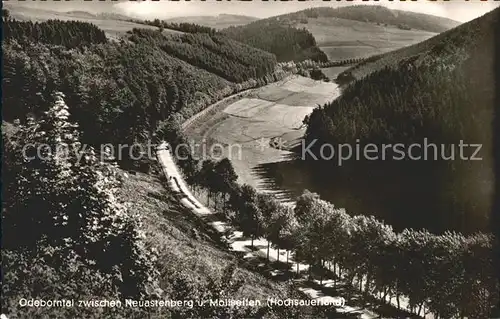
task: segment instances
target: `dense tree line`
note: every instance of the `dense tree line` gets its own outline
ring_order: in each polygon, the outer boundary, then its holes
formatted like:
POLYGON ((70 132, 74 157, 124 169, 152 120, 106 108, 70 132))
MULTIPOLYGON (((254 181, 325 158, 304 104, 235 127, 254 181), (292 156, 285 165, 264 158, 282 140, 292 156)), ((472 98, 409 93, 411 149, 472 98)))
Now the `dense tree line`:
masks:
POLYGON ((221 33, 235 40, 266 51, 275 54, 279 62, 288 61, 301 61, 309 59, 315 61, 325 62, 329 59, 317 46, 314 37, 305 29, 299 29, 281 24, 280 22, 274 19, 259 20, 243 26, 231 27, 221 30, 221 33))
POLYGON ((141 43, 136 45, 121 43, 112 43, 97 46, 84 50, 67 50, 38 43, 31 43, 25 46, 14 44, 4 46, 4 114, 6 120, 17 118, 23 120, 26 114, 31 113, 39 116, 43 111, 44 101, 52 89, 59 89, 66 94, 68 103, 75 106, 71 116, 82 126, 84 143, 99 144, 108 142, 115 143, 130 143, 147 139, 154 130, 156 122, 172 115, 188 105, 192 105, 203 99, 214 99, 221 90, 232 85, 223 79, 166 54, 161 49, 141 43))
MULTIPOLYGON (((105 298, 140 298, 157 288, 157 273, 154 267, 155 255, 144 245, 137 218, 121 203, 116 199, 116 190, 120 183, 121 176, 113 166, 99 161, 93 149, 82 147, 77 126, 69 121, 69 110, 63 99, 63 94, 58 93, 53 96, 51 107, 37 120, 31 119, 25 124, 17 126, 14 135, 3 135, 3 211, 2 215, 3 237, 2 264, 3 269, 2 288, 2 308, 4 313, 15 316, 20 298, 65 299, 94 298, 98 296, 105 298)), ((31 315, 48 313, 47 309, 31 309, 31 315)), ((72 308, 65 315, 75 316, 77 308, 72 308)))
POLYGON ((254 78, 259 78, 273 71, 276 62, 276 58, 267 52, 244 45, 220 35, 210 35, 205 33, 195 34, 189 34, 166 37, 158 33, 151 30, 139 29, 132 30, 132 41, 138 41, 133 35, 138 35, 140 39, 146 38, 153 42, 168 54, 174 56, 191 64, 218 75, 232 82, 242 82, 254 78))
POLYGON ((2 26, 3 32, 3 39, 7 42, 15 40, 20 43, 35 42, 64 46, 68 48, 74 48, 79 46, 103 43, 108 42, 104 32, 96 26, 90 23, 78 21, 72 21, 50 20, 43 22, 22 21, 10 19, 5 19, 2 26))
MULTIPOLYGON (((433 59, 437 57, 442 61, 450 58, 455 59, 457 55, 468 56, 491 56, 491 52, 495 50, 494 45, 497 35, 496 31, 499 19, 499 10, 495 9, 488 13, 469 22, 460 25, 454 28, 423 41, 410 46, 391 51, 381 54, 374 55, 365 59, 355 66, 342 72, 339 77, 345 77, 347 83, 355 79, 360 79, 377 70, 381 70, 385 67, 391 67, 397 69, 402 61, 410 59, 416 60, 433 59), (478 50, 479 46, 483 49, 478 50)), ((476 58, 476 63, 484 63, 484 61, 476 58)))
POLYGON ((315 109, 309 118, 307 136, 336 144, 347 143, 354 143, 356 139, 367 141, 383 141, 389 143, 411 143, 421 141, 425 136, 436 142, 458 142, 458 138, 465 138, 464 132, 470 132, 478 124, 466 114, 465 105, 471 105, 470 85, 464 76, 455 72, 453 77, 445 71, 441 73, 434 67, 403 65, 404 71, 385 68, 348 87, 340 98, 319 108, 315 109))
POLYGON ((167 29, 176 30, 181 32, 192 33, 207 33, 212 35, 218 33, 218 30, 213 28, 192 23, 181 22, 181 23, 170 22, 158 19, 152 20, 130 20, 133 22, 148 25, 155 26, 161 29, 167 29))
POLYGON ((173 23, 156 19, 142 21, 134 20, 134 22, 141 23, 158 27, 160 31, 163 29, 170 29, 193 34, 197 34, 204 33, 212 36, 219 35, 225 35, 237 41, 248 45, 275 54, 279 62, 288 61, 301 61, 309 59, 324 62, 328 60, 326 56, 316 45, 314 37, 306 29, 298 29, 291 26, 287 26, 273 19, 267 19, 260 21, 256 21, 246 25, 236 27, 232 26, 226 29, 220 30, 191 23, 173 23))

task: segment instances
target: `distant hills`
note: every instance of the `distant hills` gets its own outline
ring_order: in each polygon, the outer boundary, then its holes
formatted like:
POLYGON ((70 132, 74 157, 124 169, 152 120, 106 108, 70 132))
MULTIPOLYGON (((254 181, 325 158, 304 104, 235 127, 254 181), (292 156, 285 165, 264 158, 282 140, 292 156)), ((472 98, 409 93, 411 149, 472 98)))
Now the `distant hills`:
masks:
MULTIPOLYGON (((363 58, 388 52, 420 42, 459 24, 458 22, 448 19, 429 15, 390 9, 380 6, 359 5, 339 8, 323 7, 313 8, 264 19, 244 15, 222 14, 215 16, 201 16, 179 17, 163 20, 168 23, 192 23, 219 30, 236 40, 275 54, 280 61, 293 60, 298 61, 308 59, 320 61, 331 60, 335 61, 356 58, 363 58)), ((56 11, 50 6, 28 6, 17 3, 4 3, 14 18, 22 20, 44 21, 48 19, 77 20, 93 23, 105 31, 108 37, 117 39, 133 28, 142 28, 155 29, 155 26, 138 23, 130 17, 107 10, 100 13, 86 11, 83 7, 77 6, 66 12, 56 11)), ((176 33, 166 27, 164 33, 176 33)))
POLYGON ((97 18, 97 15, 86 11, 80 11, 76 10, 78 11, 67 11, 64 13, 70 16, 86 18, 97 18))
POLYGON ((270 18, 266 20, 277 20, 282 24, 307 29, 314 37, 319 48, 327 55, 330 60, 341 60, 353 58, 363 58, 391 51, 420 42, 458 25, 459 22, 440 17, 412 12, 392 10, 382 6, 361 5, 337 8, 325 7, 313 8, 270 18))
POLYGON ((396 10, 389 9, 383 6, 361 5, 355 5, 357 6, 339 7, 341 8, 321 7, 308 9, 280 16, 280 18, 296 19, 313 18, 336 18, 371 23, 396 26, 402 29, 415 29, 429 32, 438 33, 445 31, 460 24, 459 22, 446 18, 425 14, 408 11, 396 10))
POLYGON ((217 16, 197 16, 179 17, 168 19, 165 21, 175 23, 183 23, 181 22, 198 24, 204 26, 211 27, 217 29, 221 29, 226 28, 232 26, 237 26, 244 25, 260 19, 258 18, 249 16, 239 15, 225 14, 221 14, 217 16))

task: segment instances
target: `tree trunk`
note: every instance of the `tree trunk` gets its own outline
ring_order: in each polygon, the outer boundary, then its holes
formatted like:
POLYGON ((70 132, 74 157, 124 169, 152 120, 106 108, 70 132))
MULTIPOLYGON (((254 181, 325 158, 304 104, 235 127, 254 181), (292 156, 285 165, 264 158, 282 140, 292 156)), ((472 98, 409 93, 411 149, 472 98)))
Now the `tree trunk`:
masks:
POLYGON ((286 264, 288 268, 289 262, 289 252, 287 249, 286 254, 286 264))
POLYGON ((270 246, 270 242, 268 239, 267 252, 267 259, 269 262, 269 258, 270 246))
POLYGON ((277 248, 277 262, 279 262, 280 255, 279 252, 279 248, 277 248))
POLYGON ((254 235, 251 235, 251 247, 253 250, 254 244, 254 235))
POLYGON ((334 288, 336 288, 337 282, 336 266, 336 264, 337 263, 333 262, 333 276, 334 284, 334 288))
POLYGON ((396 292, 397 307, 399 311, 401 309, 400 306, 400 299, 399 292, 396 292))
POLYGON ((320 259, 320 264, 321 266, 319 270, 320 272, 320 286, 321 286, 323 282, 323 278, 324 270, 322 266, 323 266, 322 263, 323 263, 320 259))
POLYGON ((418 311, 417 315, 420 316, 423 304, 424 303, 420 303, 418 307, 418 311))
POLYGON ((384 288, 383 295, 382 300, 383 298, 384 304, 386 301, 387 294, 388 292, 388 288, 384 288))
POLYGON ((299 263, 297 260, 296 264, 297 270, 297 274, 299 274, 299 263))
POLYGON ((369 293, 370 283, 371 275, 372 274, 368 273, 366 278, 365 293, 367 294, 369 293))
POLYGON ((224 194, 223 197, 223 210, 225 214, 227 210, 227 197, 226 195, 228 194, 224 194))

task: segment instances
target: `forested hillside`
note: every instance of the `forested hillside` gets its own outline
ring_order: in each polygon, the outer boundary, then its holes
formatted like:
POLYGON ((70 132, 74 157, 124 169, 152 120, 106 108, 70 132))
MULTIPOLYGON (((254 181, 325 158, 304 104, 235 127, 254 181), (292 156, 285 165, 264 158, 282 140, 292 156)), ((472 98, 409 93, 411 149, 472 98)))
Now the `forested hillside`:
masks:
MULTIPOLYGON (((338 79, 341 84, 356 79, 360 79, 374 71, 380 70, 386 67, 398 68, 401 62, 407 59, 417 61, 439 58, 443 60, 449 57, 457 56, 463 53, 470 55, 472 51, 483 37, 491 37, 495 16, 495 11, 480 19, 476 19, 472 21, 442 33, 422 42, 390 52, 372 57, 361 63, 345 71, 339 75, 338 79)), ((485 50, 494 50, 490 43, 484 42, 485 48, 485 50)))
POLYGON ((274 54, 279 62, 286 61, 298 61, 309 60, 325 62, 327 59, 326 55, 317 47, 314 37, 305 29, 299 29, 282 24, 274 18, 259 20, 243 26, 231 27, 221 30, 223 34, 235 40, 274 54))
MULTIPOLYGON (((215 37, 224 39, 228 37, 241 43, 245 43, 251 47, 260 49, 274 54, 279 62, 290 61, 297 61, 311 60, 324 62, 328 60, 326 56, 316 45, 315 39, 307 30, 295 28, 281 23, 273 18, 260 20, 239 26, 233 26, 220 30, 210 27, 191 23, 164 21, 158 19, 152 20, 130 20, 133 22, 158 27, 159 30, 168 29, 194 34, 198 37, 202 37, 206 38, 208 36, 201 36, 202 33, 209 34, 212 39, 215 37)), ((181 40, 189 43, 193 40, 181 40)))
POLYGON ((61 45, 70 48, 93 44, 106 43, 107 39, 105 33, 96 26, 92 24, 78 21, 71 21, 65 22, 57 20, 49 20, 43 23, 28 21, 9 20, 2 25, 3 33, 3 40, 9 42, 14 40, 20 43, 39 42, 47 44, 61 45))
POLYGON ((159 33, 149 30, 133 29, 131 40, 135 42, 139 39, 147 39, 149 43, 153 43, 167 53, 191 64, 218 75, 232 82, 236 83, 265 76, 273 71, 276 64, 276 59, 273 55, 258 49, 244 45, 221 35, 204 33, 185 34, 177 36, 166 37, 159 33))
POLYGON ((338 8, 324 7, 312 8, 280 16, 280 18, 296 19, 307 18, 318 18, 322 17, 329 18, 336 18, 366 22, 396 26, 405 29, 416 29, 426 31, 440 33, 458 25, 459 22, 449 19, 426 14, 422 14, 414 12, 398 10, 392 10, 382 6, 355 5, 355 6, 340 7, 338 8))
POLYGON ((45 111, 51 92, 58 89, 65 94, 67 103, 72 105, 72 119, 81 125, 84 142, 93 144, 107 142, 124 143, 148 139, 155 130, 157 123, 174 115, 181 120, 194 114, 212 102, 241 88, 240 83, 274 72, 276 60, 273 55, 235 42, 218 35, 197 34, 171 37, 152 31, 134 30, 127 41, 99 43, 102 39, 93 37, 98 29, 90 24, 58 21, 35 24, 33 28, 41 30, 38 34, 29 32, 30 23, 9 20, 4 23, 4 28, 11 30, 3 45, 4 71, 3 83, 4 99, 4 120, 24 119, 29 112, 39 117, 45 111))
MULTIPOLYGON (((475 229, 488 229, 488 217, 493 196, 492 163, 492 122, 494 111, 495 82, 493 77, 495 28, 498 24, 500 9, 490 13, 443 35, 430 51, 399 62, 397 67, 385 68, 349 85, 340 98, 313 111, 308 120, 306 138, 311 141, 315 139, 335 145, 346 143, 353 145, 359 140, 362 147, 370 143, 394 145, 400 143, 407 146, 416 143, 423 145, 424 139, 437 145, 439 154, 446 158, 455 152, 457 159, 459 142, 482 144, 481 161, 445 160, 419 160, 389 161, 390 165, 377 164, 366 161, 351 161, 347 164, 358 168, 367 167, 383 169, 389 177, 390 172, 409 175, 405 188, 412 189, 417 184, 427 185, 428 192, 423 192, 419 195, 422 203, 406 209, 407 218, 419 216, 421 220, 428 218, 443 220, 455 230, 463 230, 467 224, 475 225, 475 229), (440 213, 431 218, 433 207, 440 213), (433 196, 438 193, 447 194, 440 198, 433 196), (446 145, 445 150, 439 150, 440 145, 446 145), (421 181, 427 175, 427 180, 421 181)), ((325 163, 319 166, 321 174, 332 170, 334 163, 325 163)), ((468 148, 463 155, 470 157, 473 149, 468 148)), ((395 154, 388 152, 387 159, 395 154)))

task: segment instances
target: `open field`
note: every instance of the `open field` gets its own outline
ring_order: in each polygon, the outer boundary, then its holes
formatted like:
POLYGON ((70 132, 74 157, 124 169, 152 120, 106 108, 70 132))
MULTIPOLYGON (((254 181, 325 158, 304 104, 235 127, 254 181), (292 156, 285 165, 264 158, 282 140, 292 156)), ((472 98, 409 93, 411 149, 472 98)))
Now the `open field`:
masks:
POLYGON ((259 175, 256 170, 259 165, 286 160, 291 153, 288 148, 297 144, 305 131, 301 121, 316 107, 334 99, 340 94, 336 84, 317 81, 299 76, 295 76, 289 79, 274 83, 258 89, 250 96, 239 100, 229 105, 220 113, 208 116, 200 125, 187 127, 185 131, 188 137, 198 143, 205 143, 211 145, 216 143, 224 145, 224 155, 230 159, 239 177, 239 182, 249 184, 261 191, 272 191, 272 187, 268 187, 266 182, 259 175), (269 141, 279 139, 283 142, 279 149, 270 146, 269 141))
POLYGON ((327 55, 330 60, 338 60, 371 56, 371 55, 383 53, 420 42, 435 35, 435 33, 418 30, 403 30, 391 25, 386 26, 373 23, 336 18, 308 18, 308 24, 299 23, 297 27, 306 29, 313 34, 319 47, 327 55))

